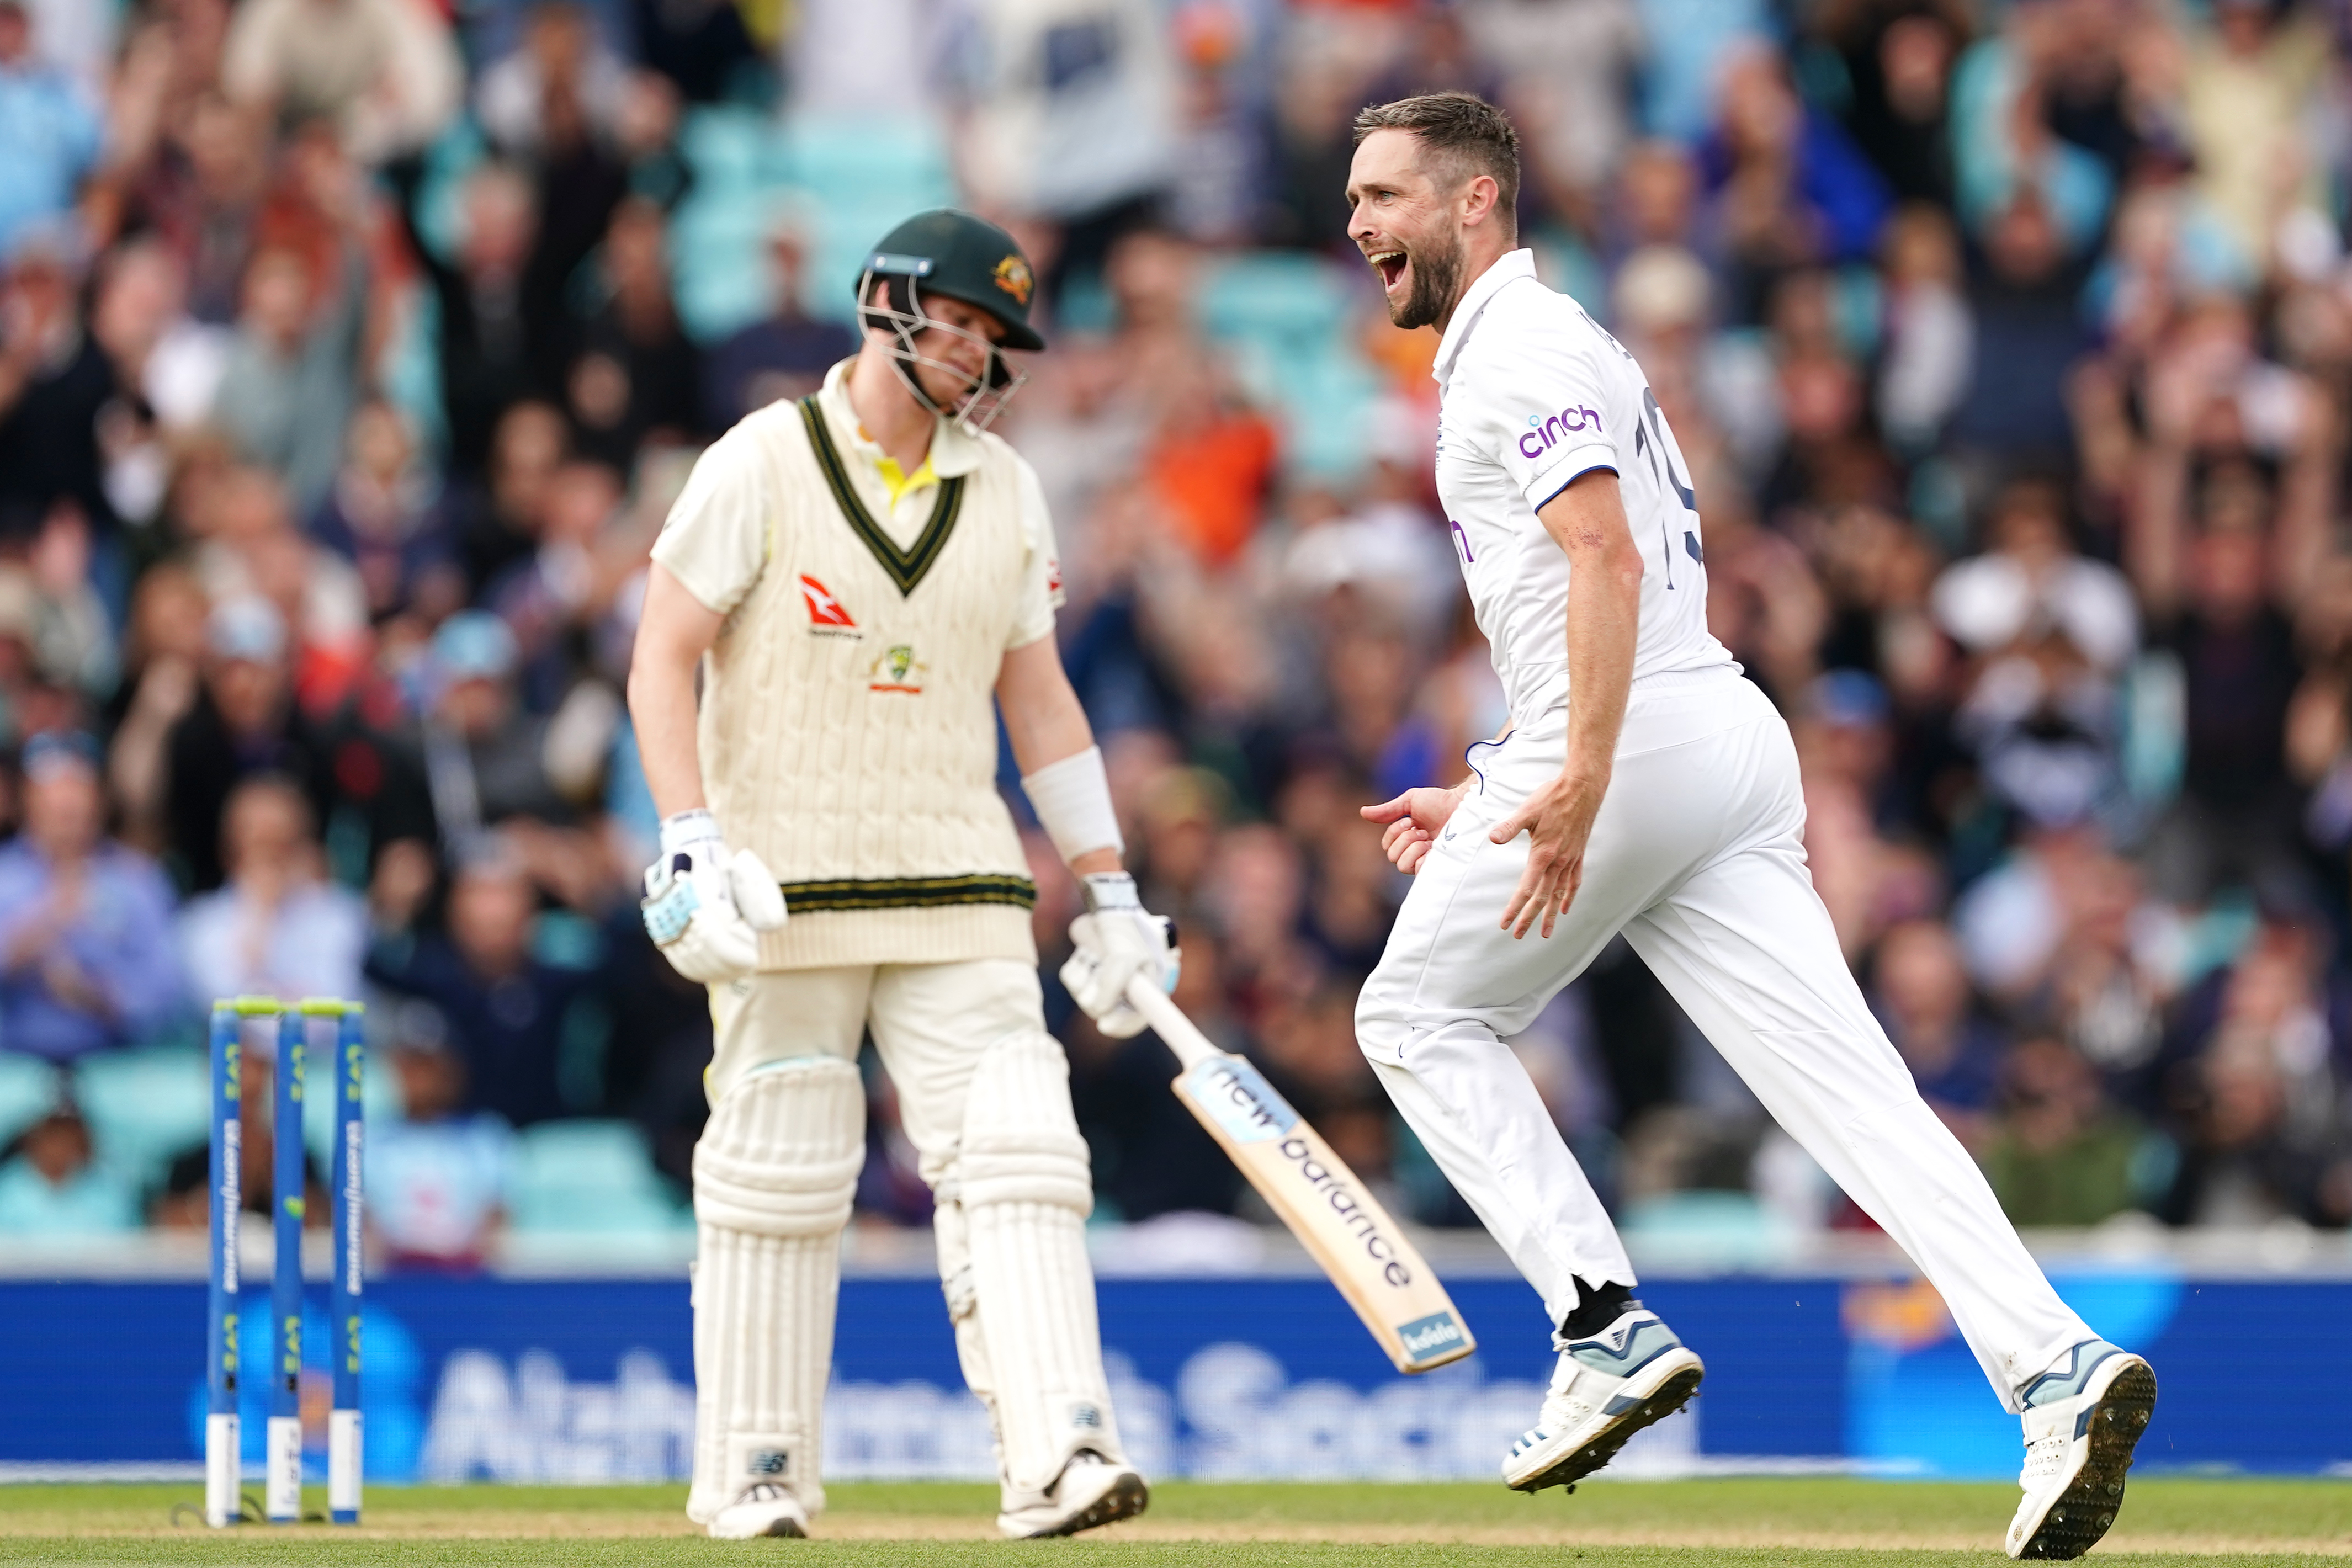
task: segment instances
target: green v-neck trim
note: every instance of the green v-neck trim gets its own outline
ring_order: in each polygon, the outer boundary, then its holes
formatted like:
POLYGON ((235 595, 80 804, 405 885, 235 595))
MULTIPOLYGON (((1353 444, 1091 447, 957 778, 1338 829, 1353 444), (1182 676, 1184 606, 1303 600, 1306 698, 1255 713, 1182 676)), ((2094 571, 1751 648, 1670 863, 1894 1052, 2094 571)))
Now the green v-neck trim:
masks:
POLYGON ((965 483, 963 475, 942 478, 931 515, 909 549, 902 549, 873 517, 854 489, 842 457, 834 444, 815 395, 799 399, 799 408, 817 462, 841 513, 905 597, 911 593, 937 561, 959 517, 965 483))

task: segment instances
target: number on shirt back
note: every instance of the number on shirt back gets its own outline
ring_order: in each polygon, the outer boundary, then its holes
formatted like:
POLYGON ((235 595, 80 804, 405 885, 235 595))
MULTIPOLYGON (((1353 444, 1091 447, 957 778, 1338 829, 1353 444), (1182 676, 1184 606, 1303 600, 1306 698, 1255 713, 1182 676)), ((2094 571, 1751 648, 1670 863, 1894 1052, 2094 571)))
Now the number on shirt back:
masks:
MULTIPOLYGON (((1668 428, 1651 388, 1643 387, 1644 419, 1636 427, 1636 450, 1651 461, 1654 476, 1671 487, 1686 511, 1697 512, 1695 489, 1675 473, 1673 447, 1669 444, 1668 428)), ((1662 554, 1669 591, 1675 588, 1671 532, 1664 517, 1660 520, 1662 554)), ((1690 557, 1703 565, 1703 556, 1695 531, 1685 530, 1684 545, 1690 557)))

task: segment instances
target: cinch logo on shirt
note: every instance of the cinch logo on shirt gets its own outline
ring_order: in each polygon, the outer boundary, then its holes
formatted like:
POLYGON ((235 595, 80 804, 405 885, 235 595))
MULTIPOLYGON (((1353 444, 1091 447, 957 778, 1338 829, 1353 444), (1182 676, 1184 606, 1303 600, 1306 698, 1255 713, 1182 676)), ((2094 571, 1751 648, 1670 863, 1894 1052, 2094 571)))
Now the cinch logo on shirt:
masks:
POLYGON ((804 574, 799 577, 799 584, 809 615, 811 634, 815 635, 861 637, 862 633, 847 611, 821 581, 804 574))
POLYGON ((1533 459, 1552 447, 1563 435, 1601 428, 1601 415, 1588 407, 1573 406, 1549 416, 1530 414, 1528 419, 1529 430, 1519 438, 1518 446, 1524 457, 1533 459))

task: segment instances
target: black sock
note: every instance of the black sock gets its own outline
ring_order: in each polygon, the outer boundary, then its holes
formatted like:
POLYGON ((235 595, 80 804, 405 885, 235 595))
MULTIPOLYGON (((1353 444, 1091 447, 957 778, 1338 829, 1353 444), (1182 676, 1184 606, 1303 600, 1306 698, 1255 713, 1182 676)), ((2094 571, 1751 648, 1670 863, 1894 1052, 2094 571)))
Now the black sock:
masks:
POLYGON ((1612 1281, 1594 1286, 1580 1276, 1575 1279, 1580 1291, 1580 1302, 1560 1324, 1562 1337, 1571 1340, 1589 1338, 1603 1331, 1625 1312, 1641 1304, 1632 1297, 1629 1286, 1612 1281))

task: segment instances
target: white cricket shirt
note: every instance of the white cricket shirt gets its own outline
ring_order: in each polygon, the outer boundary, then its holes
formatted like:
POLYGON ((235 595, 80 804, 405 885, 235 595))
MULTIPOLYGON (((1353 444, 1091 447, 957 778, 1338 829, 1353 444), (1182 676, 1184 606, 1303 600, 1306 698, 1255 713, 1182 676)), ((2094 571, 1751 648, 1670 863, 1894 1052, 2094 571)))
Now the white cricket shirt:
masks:
POLYGON ((1537 512, 1580 476, 1601 467, 1616 472, 1632 533, 1644 561, 1633 678, 1737 664, 1706 627, 1703 533, 1687 467, 1637 363, 1577 302, 1538 281, 1529 249, 1499 257, 1466 291, 1441 342, 1433 371, 1442 390, 1435 479, 1478 625, 1488 640, 1516 726, 1526 726, 1569 701, 1566 632, 1570 560, 1542 526, 1537 512))

